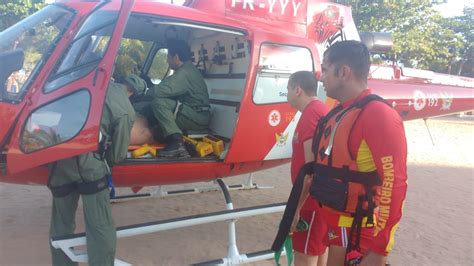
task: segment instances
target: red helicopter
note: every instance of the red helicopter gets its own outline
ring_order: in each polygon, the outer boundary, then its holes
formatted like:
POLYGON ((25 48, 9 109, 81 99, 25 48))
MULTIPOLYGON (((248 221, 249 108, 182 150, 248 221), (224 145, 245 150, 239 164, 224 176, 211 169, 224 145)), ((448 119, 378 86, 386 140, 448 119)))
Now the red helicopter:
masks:
MULTIPOLYGON (((0 73, 0 126, 0 182, 24 184, 45 184, 48 176, 48 163, 98 149, 99 128, 106 88, 113 74, 115 62, 124 59, 120 49, 124 43, 134 42, 145 55, 140 60, 140 74, 157 83, 171 73, 159 70, 166 62, 165 42, 169 38, 178 38, 187 41, 192 49, 193 61, 202 72, 209 90, 212 113, 211 134, 224 142, 223 153, 203 157, 179 158, 129 158, 113 168, 115 186, 139 187, 205 181, 257 171, 289 162, 293 132, 300 115, 286 102, 286 85, 290 74, 299 70, 308 70, 320 75, 322 54, 327 47, 340 40, 355 39, 364 41, 373 52, 387 52, 391 46, 391 39, 383 34, 359 34, 353 21, 350 8, 330 1, 306 0, 260 0, 188 1, 182 6, 146 1, 114 1, 57 1, 0 33, 0 56, 2 63, 0 73)), ((474 79, 395 66, 381 66, 373 65, 369 85, 373 92, 382 96, 407 120, 456 113, 473 109, 474 79)), ((336 103, 327 97, 321 84, 317 96, 331 106, 336 103)))

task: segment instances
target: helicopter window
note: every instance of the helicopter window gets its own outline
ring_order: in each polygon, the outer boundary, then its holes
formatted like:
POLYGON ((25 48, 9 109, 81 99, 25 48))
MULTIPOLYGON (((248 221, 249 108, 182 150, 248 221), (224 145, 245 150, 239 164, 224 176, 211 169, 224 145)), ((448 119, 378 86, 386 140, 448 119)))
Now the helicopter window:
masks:
POLYGON ((311 53, 307 48, 285 45, 265 43, 261 45, 259 64, 259 70, 257 76, 256 84, 254 89, 253 100, 256 104, 264 104, 286 102, 287 100, 287 90, 286 88, 289 77, 294 72, 302 70, 313 71, 313 63, 311 53))
POLYGON ((99 11, 90 15, 74 38, 67 51, 63 56, 55 70, 50 77, 44 89, 46 93, 53 91, 67 84, 84 76, 95 68, 102 58, 107 50, 114 28, 114 24, 118 16, 118 12, 104 11, 99 11))
POLYGON ((75 15, 72 12, 59 6, 53 5, 48 6, 0 33, 0 52, 19 50, 24 53, 24 61, 22 67, 18 71, 11 73, 8 77, 5 85, 0 86, 1 87, 6 85, 6 99, 15 100, 25 94, 27 88, 48 58, 58 41, 69 25, 75 15))
POLYGON ((173 71, 169 67, 167 60, 167 53, 168 55, 167 49, 163 48, 156 53, 151 66, 149 70, 148 75, 149 76, 151 80, 155 85, 160 83, 164 78, 170 75, 172 75, 173 71))
POLYGON ((61 143, 71 139, 79 132, 85 123, 89 112, 90 104, 90 95, 88 91, 83 89, 39 108, 30 115, 23 130, 21 135, 20 146, 25 153, 29 153, 61 143))
POLYGON ((153 44, 151 41, 145 41, 134 39, 122 38, 119 49, 114 72, 113 76, 117 80, 131 74, 141 75, 142 71, 146 57, 149 53, 153 44))

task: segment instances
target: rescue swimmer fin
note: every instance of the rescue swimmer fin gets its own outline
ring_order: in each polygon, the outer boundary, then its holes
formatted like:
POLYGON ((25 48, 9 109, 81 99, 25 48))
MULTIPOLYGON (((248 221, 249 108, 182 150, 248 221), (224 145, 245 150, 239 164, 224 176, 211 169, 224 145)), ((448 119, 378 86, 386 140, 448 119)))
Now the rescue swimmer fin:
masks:
POLYGON ((284 248, 286 253, 287 259, 287 265, 290 266, 292 265, 293 259, 293 248, 292 239, 291 235, 288 235, 285 240, 283 245, 280 250, 275 252, 274 255, 274 259, 277 266, 281 266, 280 262, 281 254, 283 251, 284 248))

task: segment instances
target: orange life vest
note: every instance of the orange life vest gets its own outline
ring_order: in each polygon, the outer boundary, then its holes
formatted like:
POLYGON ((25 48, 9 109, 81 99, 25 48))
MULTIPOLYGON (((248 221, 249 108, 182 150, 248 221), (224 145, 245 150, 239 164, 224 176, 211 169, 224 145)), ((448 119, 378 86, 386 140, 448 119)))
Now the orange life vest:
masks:
POLYGON ((335 108, 319 121, 313 140, 313 152, 315 156, 315 162, 313 183, 310 189, 311 195, 317 199, 325 208, 329 208, 342 214, 354 216, 367 216, 367 225, 373 225, 373 212, 378 204, 375 196, 376 192, 376 187, 381 185, 381 179, 376 171, 368 172, 360 172, 357 166, 356 159, 350 152, 349 147, 349 139, 352 129, 360 114, 368 103, 374 100, 381 101, 385 101, 378 96, 371 94, 344 109, 341 104, 335 108))

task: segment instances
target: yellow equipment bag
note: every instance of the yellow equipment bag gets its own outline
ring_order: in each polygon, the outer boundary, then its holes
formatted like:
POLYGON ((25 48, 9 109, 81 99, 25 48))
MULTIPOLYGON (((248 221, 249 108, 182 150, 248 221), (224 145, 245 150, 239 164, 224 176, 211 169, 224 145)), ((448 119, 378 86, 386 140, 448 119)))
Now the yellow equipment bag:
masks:
POLYGON ((190 144, 193 145, 197 153, 200 157, 204 157, 212 153, 213 153, 213 148, 211 144, 202 141, 198 141, 188 137, 184 136, 183 137, 183 138, 185 142, 190 144))
POLYGON ((224 150, 224 141, 211 135, 208 135, 203 138, 203 142, 205 142, 211 144, 213 149, 213 153, 217 156, 221 156, 220 155, 224 150))

